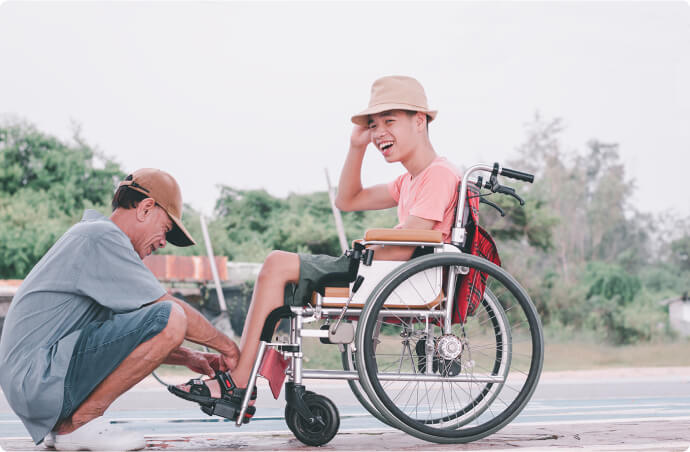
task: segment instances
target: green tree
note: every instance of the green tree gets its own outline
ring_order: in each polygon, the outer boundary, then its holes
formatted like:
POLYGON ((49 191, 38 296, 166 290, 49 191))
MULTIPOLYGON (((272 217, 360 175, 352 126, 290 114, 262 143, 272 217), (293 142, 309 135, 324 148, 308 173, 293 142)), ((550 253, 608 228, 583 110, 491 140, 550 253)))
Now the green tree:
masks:
POLYGON ((60 236, 73 224, 78 221, 84 208, 94 208, 106 213, 116 184, 124 175, 119 166, 85 143, 76 131, 73 144, 64 142, 57 138, 39 131, 32 125, 24 122, 15 121, 0 124, 0 278, 23 278, 60 236))
MULTIPOLYGON (((501 220, 495 214, 483 215, 482 221, 497 238, 504 265, 526 286, 545 322, 555 322, 576 327, 582 327, 588 316, 584 307, 590 288, 589 263, 602 262, 633 274, 644 269, 649 262, 651 238, 654 228, 653 217, 638 212, 628 203, 634 188, 634 183, 626 178, 623 165, 619 159, 619 145, 593 140, 587 142, 584 151, 566 150, 561 141, 563 126, 560 119, 546 120, 537 115, 526 128, 527 136, 523 145, 518 148, 518 158, 509 162, 509 166, 525 170, 536 175, 533 185, 512 183, 528 202, 522 209, 511 199, 494 197, 509 215, 501 220)), ((600 293, 597 299, 614 300, 610 293, 600 293)))
MULTIPOLYGON (((271 250, 279 250, 317 254, 341 255, 341 251, 328 196, 326 192, 318 192, 306 195, 291 194, 285 199, 274 197, 263 190, 238 190, 224 185, 216 205, 216 216, 209 228, 215 248, 232 259, 240 261, 262 262, 271 250)), ((395 209, 389 209, 382 211, 356 212, 342 212, 346 233, 349 239, 362 238, 366 229, 380 227, 392 227, 396 224, 395 209)))
POLYGON ((588 289, 586 297, 586 303, 582 306, 588 313, 585 323, 615 344, 626 344, 651 340, 665 332, 666 314, 653 295, 643 287, 640 278, 631 274, 621 266, 616 264, 610 264, 599 261, 588 264, 584 279, 588 289))
POLYGON ((46 193, 51 201, 55 203, 57 208, 69 215, 87 205, 97 205, 110 202, 115 184, 125 176, 118 164, 103 155, 84 142, 76 131, 73 143, 65 143, 57 138, 39 131, 31 124, 16 122, 0 126, 0 192, 5 196, 11 196, 22 190, 30 190, 46 193))

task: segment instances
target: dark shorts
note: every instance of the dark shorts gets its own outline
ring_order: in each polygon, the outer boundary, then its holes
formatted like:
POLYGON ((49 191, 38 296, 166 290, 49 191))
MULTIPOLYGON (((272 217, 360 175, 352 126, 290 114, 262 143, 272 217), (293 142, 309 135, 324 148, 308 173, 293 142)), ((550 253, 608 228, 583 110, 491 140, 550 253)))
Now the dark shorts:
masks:
POLYGON ((82 330, 75 346, 65 379, 64 396, 63 404, 59 420, 65 419, 72 415, 101 381, 113 372, 125 358, 131 354, 136 347, 158 334, 166 327, 173 301, 162 301, 128 313, 114 314, 109 320, 91 323, 82 330))
POLYGON ((352 281, 356 275, 356 267, 350 258, 344 255, 337 257, 325 255, 319 255, 299 254, 300 264, 300 278, 297 284, 292 283, 286 284, 284 295, 284 303, 288 306, 303 306, 309 303, 312 298, 314 291, 322 292, 325 285, 339 286, 343 286, 352 281))

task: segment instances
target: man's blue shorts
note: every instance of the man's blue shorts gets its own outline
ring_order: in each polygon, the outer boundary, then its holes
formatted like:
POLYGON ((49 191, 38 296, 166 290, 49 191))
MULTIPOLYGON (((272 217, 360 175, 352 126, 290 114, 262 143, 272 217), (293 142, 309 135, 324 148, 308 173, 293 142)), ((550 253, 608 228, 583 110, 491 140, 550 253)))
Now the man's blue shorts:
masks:
POLYGON ((65 379, 64 398, 59 421, 70 417, 96 387, 119 366, 122 361, 133 352, 136 347, 158 334, 166 327, 172 306, 173 301, 161 301, 130 312, 112 315, 110 319, 89 324, 81 332, 74 349, 65 379))

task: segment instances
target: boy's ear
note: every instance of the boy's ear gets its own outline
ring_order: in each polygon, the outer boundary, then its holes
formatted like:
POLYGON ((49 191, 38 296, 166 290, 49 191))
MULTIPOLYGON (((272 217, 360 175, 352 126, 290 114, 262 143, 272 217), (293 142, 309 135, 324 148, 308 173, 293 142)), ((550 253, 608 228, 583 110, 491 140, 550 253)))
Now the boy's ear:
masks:
POLYGON ((415 124, 418 130, 421 131, 425 131, 426 129, 426 125, 427 117, 425 113, 421 112, 416 112, 415 117, 415 124))

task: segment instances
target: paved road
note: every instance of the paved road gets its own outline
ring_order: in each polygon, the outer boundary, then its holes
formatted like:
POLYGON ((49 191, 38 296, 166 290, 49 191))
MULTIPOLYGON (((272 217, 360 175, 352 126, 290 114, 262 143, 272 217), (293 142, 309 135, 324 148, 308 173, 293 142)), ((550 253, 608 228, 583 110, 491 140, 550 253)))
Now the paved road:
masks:
MULTIPOLYGON (((307 382, 308 388, 329 397, 337 404, 341 414, 340 434, 325 448, 353 450, 401 450, 405 449, 444 450, 527 447, 531 449, 557 447, 611 450, 671 450, 684 451, 690 447, 690 368, 655 372, 630 370, 595 374, 579 372, 545 374, 532 400, 525 409, 508 427, 486 439, 467 445, 439 445, 427 443, 392 430, 364 412, 343 382, 307 382)), ((105 415, 112 420, 145 433, 153 450, 227 450, 239 448, 246 450, 261 450, 310 449, 294 439, 287 429, 283 419, 284 400, 274 401, 266 385, 261 385, 259 392, 260 408, 251 424, 239 428, 221 419, 208 417, 188 402, 172 397, 162 386, 149 382, 132 390, 119 399, 105 415)), ((3 398, 0 402, 0 445, 7 450, 31 450, 35 447, 27 438, 23 426, 11 412, 3 398)))

